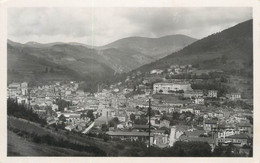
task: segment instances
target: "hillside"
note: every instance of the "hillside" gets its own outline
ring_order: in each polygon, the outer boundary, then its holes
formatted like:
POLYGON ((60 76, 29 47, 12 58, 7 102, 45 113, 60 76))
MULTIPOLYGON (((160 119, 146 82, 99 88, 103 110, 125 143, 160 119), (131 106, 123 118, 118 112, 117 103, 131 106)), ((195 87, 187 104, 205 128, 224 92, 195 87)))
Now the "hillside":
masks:
POLYGON ((78 151, 66 148, 57 147, 43 144, 42 143, 39 147, 39 144, 35 143, 29 141, 24 138, 20 137, 11 131, 8 131, 8 149, 7 147, 8 154, 6 155, 11 156, 69 156, 67 155, 76 156, 91 156, 89 153, 85 152, 78 151))
POLYGON ((122 39, 108 45, 101 47, 91 47, 87 45, 73 42, 71 43, 64 43, 58 42, 45 44, 34 42, 30 42, 23 44, 8 40, 7 48, 8 50, 8 81, 52 80, 69 79, 76 80, 88 80, 89 82, 104 81, 108 80, 113 77, 116 72, 118 74, 128 72, 141 66, 155 61, 155 60, 180 49, 194 41, 196 39, 181 35, 174 35, 172 36, 167 36, 160 38, 128 38, 122 39))
POLYGON ((183 35, 169 35, 164 37, 156 38, 136 37, 130 37, 121 39, 101 47, 98 48, 102 49, 115 48, 127 51, 129 50, 138 52, 151 57, 155 59, 158 59, 164 57, 169 54, 173 52, 175 52, 196 41, 196 39, 183 35))
POLYGON ((64 80, 68 79, 75 80, 86 80, 84 79, 93 80, 102 80, 109 76, 113 76, 114 72, 112 69, 100 61, 99 60, 98 55, 92 54, 92 50, 84 47, 71 45, 61 44, 57 44, 50 46, 40 46, 34 47, 23 44, 13 43, 8 43, 7 49, 8 51, 8 82, 13 80, 18 81, 43 80, 64 80))
POLYGON ((179 64, 179 65, 186 64, 191 64, 201 69, 220 69, 225 70, 238 69, 242 69, 246 71, 252 71, 253 55, 253 38, 252 20, 248 20, 235 26, 218 33, 213 34, 209 36, 195 42, 187 46, 183 49, 159 60, 143 66, 132 72, 140 71, 143 72, 149 72, 150 70, 159 68, 162 69, 169 67, 170 65, 179 64))

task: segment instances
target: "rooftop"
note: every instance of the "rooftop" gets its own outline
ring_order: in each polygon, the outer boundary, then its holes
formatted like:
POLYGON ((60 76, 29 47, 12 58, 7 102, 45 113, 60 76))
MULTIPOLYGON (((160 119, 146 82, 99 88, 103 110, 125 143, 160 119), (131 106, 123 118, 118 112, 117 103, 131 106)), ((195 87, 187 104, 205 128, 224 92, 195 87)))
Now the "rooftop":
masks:
POLYGON ((232 135, 227 137, 227 138, 238 139, 248 139, 248 136, 245 134, 239 134, 235 135, 232 135))
POLYGON ((161 83, 156 83, 154 84, 167 85, 175 85, 173 84, 180 85, 191 85, 189 83, 179 82, 170 83, 168 82, 159 82, 161 83))
MULTIPOLYGON (((109 132, 105 132, 110 136, 149 136, 149 133, 147 132, 139 132, 133 131, 135 132, 120 131, 107 131, 109 132)), ((152 132, 151 135, 152 136, 153 136, 152 132)))
POLYGON ((190 137, 183 135, 179 138, 181 141, 189 141, 204 142, 208 142, 209 144, 213 144, 214 142, 214 140, 210 137, 190 137))

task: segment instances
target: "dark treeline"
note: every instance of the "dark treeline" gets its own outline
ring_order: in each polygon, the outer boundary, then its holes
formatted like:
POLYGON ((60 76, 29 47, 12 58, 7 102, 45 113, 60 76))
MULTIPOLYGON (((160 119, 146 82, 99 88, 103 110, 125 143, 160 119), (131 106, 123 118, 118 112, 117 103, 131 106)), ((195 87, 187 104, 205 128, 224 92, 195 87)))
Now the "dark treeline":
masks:
POLYGON ((45 125, 46 123, 46 121, 38 116, 38 114, 34 113, 32 109, 31 108, 27 108, 26 106, 22 104, 18 104, 17 100, 9 98, 8 97, 7 104, 7 112, 8 116, 13 116, 19 118, 25 119, 30 121, 45 125))
POLYGON ((146 156, 153 156, 158 157, 156 156, 172 157, 170 156, 177 157, 252 157, 252 148, 244 147, 243 148, 251 149, 248 155, 244 153, 240 153, 238 148, 231 144, 227 146, 223 146, 219 145, 212 151, 210 145, 206 142, 194 142, 196 141, 190 142, 185 142, 177 141, 174 145, 173 147, 160 149, 161 148, 152 147, 150 151, 151 152, 147 151, 146 156))
MULTIPOLYGON (((174 145, 173 147, 164 148, 160 148, 153 146, 151 146, 150 151, 146 146, 146 145, 141 142, 125 142, 121 142, 127 145, 129 144, 134 146, 133 147, 128 149, 125 154, 125 156, 146 157, 252 157, 252 147, 250 150, 249 155, 239 153, 239 149, 231 144, 227 146, 216 146, 214 150, 212 152, 210 145, 206 142, 199 142, 195 141, 187 142, 177 141, 174 145)), ((242 148, 246 148, 250 149, 248 147, 244 147, 242 148)))
POLYGON ((205 142, 185 142, 177 141, 174 145, 173 147, 169 148, 160 149, 155 147, 151 147, 153 148, 147 153, 149 157, 150 156, 161 156, 168 157, 172 156, 181 157, 208 157, 212 156, 211 148, 209 144, 205 142))

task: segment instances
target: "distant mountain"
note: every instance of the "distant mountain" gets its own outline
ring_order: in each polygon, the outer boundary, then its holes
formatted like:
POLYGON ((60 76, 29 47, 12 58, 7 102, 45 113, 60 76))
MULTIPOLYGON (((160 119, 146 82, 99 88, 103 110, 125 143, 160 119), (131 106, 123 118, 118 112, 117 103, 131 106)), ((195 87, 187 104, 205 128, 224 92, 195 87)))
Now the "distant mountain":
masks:
POLYGON ((68 43, 57 42, 45 44, 34 42, 28 42, 24 44, 19 43, 8 40, 8 79, 11 80, 28 80, 31 78, 39 79, 43 78, 48 79, 55 78, 63 78, 67 79, 71 78, 82 79, 92 79, 107 80, 112 77, 115 73, 119 74, 124 72, 128 72, 145 64, 149 63, 180 49, 195 41, 195 39, 182 35, 173 35, 159 38, 154 38, 134 37, 122 39, 107 45, 100 47, 96 47, 74 42, 68 43), (46 69, 51 70, 51 73, 44 73, 46 69))
POLYGON ((97 47, 95 46, 87 45, 82 43, 72 42, 68 42, 70 43, 66 43, 70 45, 74 45, 83 46, 91 49, 95 49, 97 47))
POLYGON ((40 43, 31 41, 24 44, 24 45, 28 47, 38 48, 49 47, 54 46, 52 45, 64 44, 61 42, 47 43, 46 44, 42 43, 40 43))
POLYGON ((190 64, 195 65, 202 69, 220 69, 224 70, 237 69, 241 69, 245 70, 252 71, 253 67, 253 25, 252 27, 253 21, 249 20, 235 26, 218 33, 213 34, 209 36, 195 42, 187 46, 181 50, 156 61, 145 65, 133 71, 148 72, 153 69, 163 69, 169 67, 170 65, 177 64, 181 65, 184 64, 190 64))
POLYGON ((93 50, 82 47, 65 44, 59 44, 51 46, 38 46, 34 47, 26 45, 21 46, 17 46, 13 42, 12 44, 8 43, 7 49, 8 55, 7 54, 8 62, 8 82, 13 80, 18 81, 45 80, 65 80, 63 79, 82 80, 95 81, 104 80, 114 74, 114 70, 109 67, 101 61, 99 61, 103 59, 91 51, 93 50))
POLYGON ((7 42, 7 44, 12 46, 19 47, 24 47, 26 45, 16 42, 13 41, 8 39, 7 42))
POLYGON ((156 60, 164 57, 183 48, 197 40, 188 36, 180 35, 171 35, 167 36, 158 38, 134 37, 130 37, 121 39, 106 45, 100 47, 96 47, 96 49, 100 55, 107 59, 108 63, 115 71, 120 73, 124 72, 128 72, 141 66, 152 62, 156 60))
POLYGON ((166 36, 158 38, 135 37, 130 37, 121 39, 101 47, 98 48, 103 49, 113 48, 122 50, 127 51, 133 51, 141 53, 146 56, 149 56, 155 58, 153 59, 158 59, 166 56, 173 52, 175 52, 196 41, 196 39, 183 35, 168 35, 170 36, 166 36))

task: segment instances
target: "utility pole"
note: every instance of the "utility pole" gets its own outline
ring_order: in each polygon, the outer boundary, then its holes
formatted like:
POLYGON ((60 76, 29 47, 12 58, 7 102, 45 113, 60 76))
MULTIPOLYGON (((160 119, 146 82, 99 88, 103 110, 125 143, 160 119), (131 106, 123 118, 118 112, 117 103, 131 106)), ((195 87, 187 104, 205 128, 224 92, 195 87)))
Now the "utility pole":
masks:
POLYGON ((150 147, 151 141, 150 143, 151 139, 150 141, 151 129, 151 122, 150 124, 151 116, 151 100, 149 97, 149 102, 148 113, 149 121, 148 119, 149 129, 149 146, 148 144, 149 150, 149 155, 150 153, 150 147))
POLYGON ((30 99, 31 101, 30 91, 31 91, 29 87, 28 89, 28 109, 30 109, 30 99))
POLYGON ((60 111, 62 106, 61 95, 61 90, 59 90, 59 100, 58 104, 59 110, 60 111))

